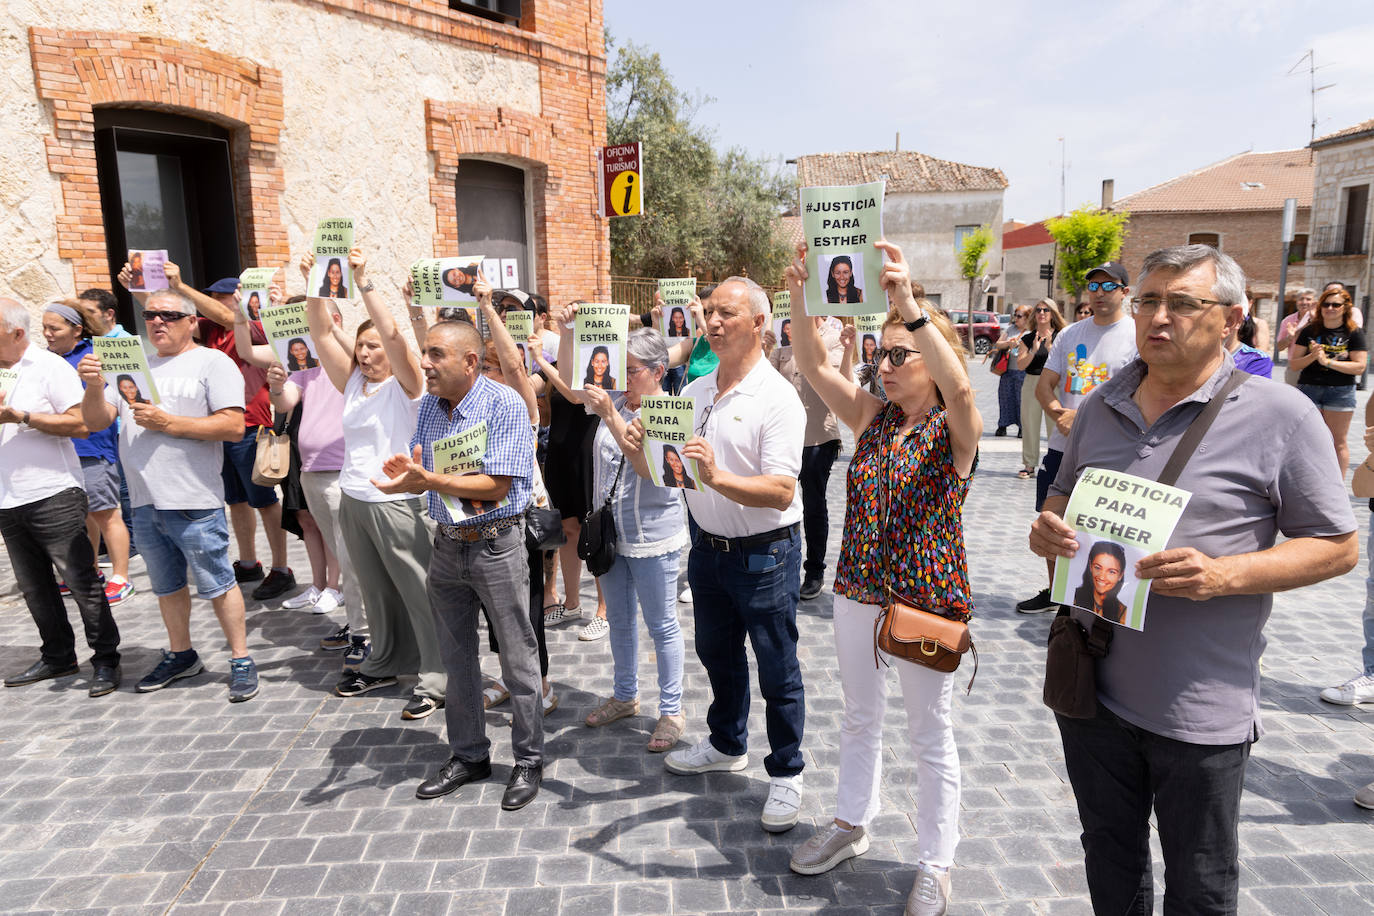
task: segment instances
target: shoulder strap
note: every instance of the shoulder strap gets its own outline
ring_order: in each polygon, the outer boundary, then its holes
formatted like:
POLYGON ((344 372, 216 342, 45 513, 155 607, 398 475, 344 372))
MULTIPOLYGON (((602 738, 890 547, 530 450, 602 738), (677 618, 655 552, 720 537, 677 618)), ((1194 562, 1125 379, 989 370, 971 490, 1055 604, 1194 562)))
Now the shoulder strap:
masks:
POLYGON ((1186 429, 1163 471, 1157 479, 1162 484, 1173 486, 1219 413, 1227 398, 1250 378, 1249 372, 1236 368, 1222 387, 1207 403, 1186 429))

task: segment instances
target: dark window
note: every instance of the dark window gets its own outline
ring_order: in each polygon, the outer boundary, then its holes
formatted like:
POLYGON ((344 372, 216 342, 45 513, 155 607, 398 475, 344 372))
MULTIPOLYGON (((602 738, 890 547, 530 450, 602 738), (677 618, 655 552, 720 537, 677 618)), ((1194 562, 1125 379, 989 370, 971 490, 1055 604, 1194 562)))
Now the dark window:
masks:
POLYGON ((1343 252, 1349 254, 1364 254, 1367 250, 1364 243, 1369 204, 1369 185, 1359 185, 1345 189, 1344 225, 1343 252))
POLYGON ((1218 250, 1221 248, 1219 234, 1215 233, 1191 233, 1188 238, 1188 244, 1199 244, 1208 245, 1218 250))
POLYGON ((525 173, 518 168, 488 161, 464 159, 460 162, 456 184, 458 233, 461 253, 478 254, 488 258, 513 259, 516 263, 519 285, 523 290, 534 291, 535 285, 529 274, 528 242, 526 230, 525 173))
POLYGON ((169 259, 180 267, 185 281, 199 288, 240 273, 237 222, 233 193, 229 133, 220 127, 189 118, 136 110, 98 108, 95 113, 97 166, 111 284, 120 303, 119 321, 128 329, 142 328, 141 318, 136 317, 132 298, 115 279, 130 249, 167 249, 169 259))
POLYGON ((449 9, 474 15, 494 21, 512 24, 516 24, 521 16, 521 0, 449 0, 449 9))
POLYGON ((1305 261, 1307 256, 1308 235, 1304 233, 1295 234, 1289 248, 1289 263, 1297 263, 1305 261))

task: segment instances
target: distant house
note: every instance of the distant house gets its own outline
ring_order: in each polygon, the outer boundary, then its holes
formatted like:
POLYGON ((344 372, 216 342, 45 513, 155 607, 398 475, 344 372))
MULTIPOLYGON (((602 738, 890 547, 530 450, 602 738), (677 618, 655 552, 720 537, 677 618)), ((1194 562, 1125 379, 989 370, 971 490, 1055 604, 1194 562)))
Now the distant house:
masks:
MULTIPOLYGON (((1282 211, 1286 198, 1297 198, 1297 234, 1290 250, 1290 263, 1302 262, 1307 252, 1313 177, 1312 153, 1305 149, 1257 153, 1242 153, 1116 200, 1111 208, 1131 212, 1120 260, 1134 278, 1147 254, 1161 247, 1193 243, 1210 244, 1236 259, 1245 272, 1252 297, 1256 299, 1259 313, 1276 326, 1274 305, 1282 258, 1282 211)), ((1290 267, 1289 283, 1298 282, 1290 267)))
POLYGON ((1063 293, 1057 282, 1051 291, 1046 280, 1040 278, 1040 269, 1043 264, 1055 264, 1055 243, 1043 221, 1034 223, 1022 224, 1009 232, 1004 225, 1003 248, 1004 291, 1007 302, 1013 304, 1032 303, 1049 294, 1062 303, 1063 293))
POLYGON ((1334 280, 1343 282, 1368 318, 1370 290, 1374 283, 1374 267, 1371 263, 1371 227, 1370 204, 1371 188, 1374 184, 1374 118, 1318 139, 1310 145, 1314 160, 1314 182, 1311 237, 1306 265, 1306 284, 1318 289, 1334 280))
POLYGON ((883 218, 885 238, 900 246, 911 267, 912 276, 923 285, 929 298, 948 310, 968 307, 969 282, 961 277, 956 256, 964 237, 983 225, 990 226, 995 241, 987 254, 988 289, 984 292, 975 289, 978 307, 1001 311, 1003 296, 1000 281, 1002 250, 1003 195, 1008 183, 1001 169, 973 166, 935 158, 917 152, 891 151, 801 155, 796 161, 799 186, 847 185, 874 181, 886 175, 887 184, 883 218))

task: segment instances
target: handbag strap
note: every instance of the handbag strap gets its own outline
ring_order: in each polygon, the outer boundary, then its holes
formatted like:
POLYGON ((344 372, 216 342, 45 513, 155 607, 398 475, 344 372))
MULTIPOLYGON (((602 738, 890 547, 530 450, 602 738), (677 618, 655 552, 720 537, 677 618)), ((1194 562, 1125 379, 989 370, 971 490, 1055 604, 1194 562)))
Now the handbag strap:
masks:
POLYGON ((1186 429, 1157 480, 1162 484, 1173 486, 1218 415, 1226 399, 1250 378, 1250 374, 1236 367, 1218 392, 1211 398, 1186 429))

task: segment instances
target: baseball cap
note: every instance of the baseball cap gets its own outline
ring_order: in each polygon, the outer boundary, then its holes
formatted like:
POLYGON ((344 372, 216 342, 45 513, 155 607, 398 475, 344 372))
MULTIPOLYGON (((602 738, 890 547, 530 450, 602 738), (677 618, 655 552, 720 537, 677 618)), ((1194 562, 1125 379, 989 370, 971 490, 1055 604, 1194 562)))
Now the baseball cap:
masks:
POLYGON ((1105 273, 1120 285, 1125 286, 1129 286, 1129 277, 1125 268, 1119 261, 1112 260, 1093 268, 1085 273, 1085 279, 1089 277, 1094 273, 1101 272, 1105 273))
POLYGON ((219 280, 202 291, 207 294, 229 294, 235 292, 239 285, 239 279, 235 277, 227 277, 219 280))

